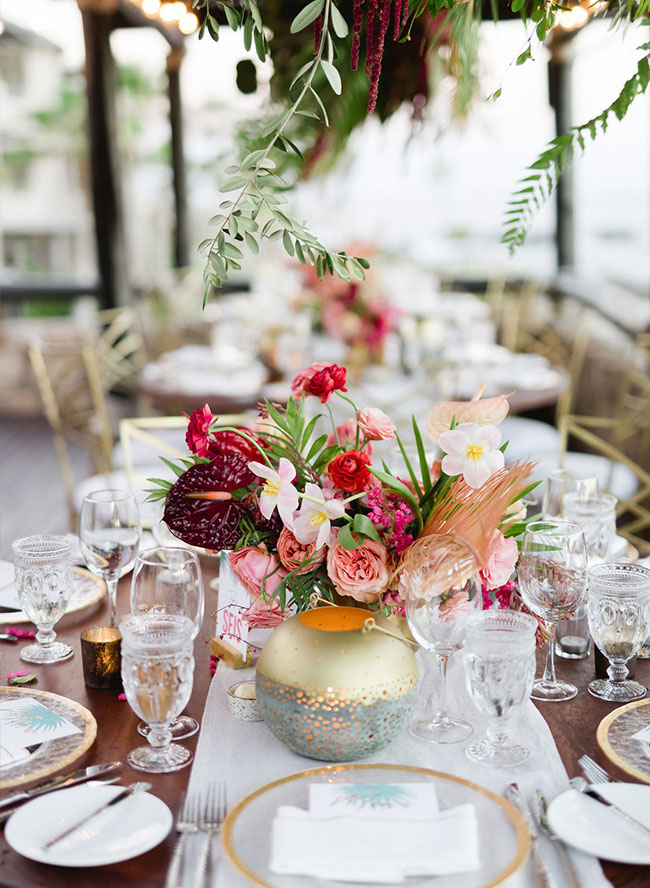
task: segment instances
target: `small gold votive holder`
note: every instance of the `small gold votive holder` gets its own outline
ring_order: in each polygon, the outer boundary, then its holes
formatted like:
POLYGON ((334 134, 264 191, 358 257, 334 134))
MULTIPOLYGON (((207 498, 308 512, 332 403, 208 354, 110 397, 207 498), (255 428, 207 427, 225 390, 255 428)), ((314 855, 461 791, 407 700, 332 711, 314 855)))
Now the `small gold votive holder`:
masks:
POLYGON ((121 636, 119 630, 115 627, 92 627, 81 632, 80 636, 84 681, 87 687, 98 689, 120 689, 122 685, 121 678, 121 636))
POLYGON ((232 715, 239 719, 247 721, 261 721, 262 718, 257 705, 255 681, 240 681, 230 686, 227 692, 232 715))

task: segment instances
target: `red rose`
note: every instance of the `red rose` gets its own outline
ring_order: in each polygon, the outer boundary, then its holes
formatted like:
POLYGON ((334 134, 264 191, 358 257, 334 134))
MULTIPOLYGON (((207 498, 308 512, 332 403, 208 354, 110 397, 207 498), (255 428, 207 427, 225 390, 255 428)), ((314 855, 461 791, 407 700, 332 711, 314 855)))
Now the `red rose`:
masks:
POLYGON ((367 453, 357 450, 350 450, 339 454, 331 461, 328 467, 328 476, 333 483, 342 490, 351 493, 358 493, 364 490, 370 482, 372 477, 368 467, 371 462, 371 458, 367 453))
POLYGON ((323 362, 317 362, 297 374, 292 383, 292 395, 298 399, 303 392, 319 397, 324 404, 335 390, 346 391, 346 368, 323 362))
POLYGON ((209 447, 210 442, 208 437, 210 424, 214 418, 207 402, 202 409, 198 409, 192 413, 189 419, 186 435, 186 442, 188 447, 191 452, 196 454, 200 457, 205 457, 209 447))

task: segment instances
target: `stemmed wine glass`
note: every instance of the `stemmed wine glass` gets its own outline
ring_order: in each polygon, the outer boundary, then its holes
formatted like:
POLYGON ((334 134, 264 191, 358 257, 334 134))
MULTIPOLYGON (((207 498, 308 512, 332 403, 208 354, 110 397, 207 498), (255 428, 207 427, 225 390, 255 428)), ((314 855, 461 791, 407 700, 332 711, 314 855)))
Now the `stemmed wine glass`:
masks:
POLYGON ((187 705, 192 691, 194 666, 192 633, 194 624, 188 618, 177 614, 141 614, 120 623, 119 629, 122 637, 122 679, 128 703, 137 715, 150 725, 149 744, 131 751, 126 757, 133 768, 154 773, 164 773, 178 770, 192 762, 192 752, 172 741, 169 725, 187 705))
POLYGON ((554 637, 558 620, 573 613, 585 598, 587 578, 587 559, 585 539, 580 526, 567 522, 550 519, 545 521, 531 523, 527 528, 523 539, 518 571, 519 589, 524 602, 531 612, 545 621, 550 627, 544 675, 533 683, 532 699, 546 701, 558 701, 572 699, 578 692, 576 686, 556 679, 554 659, 554 637))
POLYGON ((110 626, 116 626, 116 597, 118 580, 133 567, 141 538, 141 528, 138 508, 135 496, 127 490, 105 489, 89 493, 84 498, 80 514, 79 535, 81 549, 86 565, 92 572, 105 580, 108 592, 110 607, 110 626))
POLYGON ((465 671, 467 688, 477 708, 488 719, 487 738, 473 742, 466 747, 465 754, 472 760, 500 767, 515 766, 525 761, 530 753, 526 747, 511 742, 508 726, 510 720, 530 694, 535 672, 535 639, 537 620, 530 615, 515 611, 495 609, 472 614, 467 621, 465 649, 465 671))
POLYGON ((446 677, 449 656, 463 646, 466 618, 474 608, 479 587, 474 578, 478 569, 475 553, 465 542, 454 536, 439 535, 431 538, 431 547, 425 564, 406 578, 406 596, 405 610, 407 622, 414 637, 422 647, 435 653, 440 677, 438 707, 434 716, 413 723, 409 729, 416 737, 435 743, 452 743, 464 740, 474 731, 469 723, 447 712, 446 677))
POLYGON ((638 682, 628 679, 627 661, 638 652, 650 629, 650 571, 640 565, 614 563, 592 566, 589 571, 588 614, 589 627, 596 646, 609 659, 608 679, 596 679, 587 686, 593 696, 609 701, 628 702, 645 696, 646 688, 638 682))
POLYGON ((73 576, 70 539, 65 536, 53 536, 39 535, 20 539, 13 542, 15 585, 22 610, 37 627, 36 643, 22 648, 19 656, 23 661, 43 664, 59 662, 73 656, 73 649, 67 644, 55 640, 56 636, 53 627, 64 614, 73 589, 73 576))
MULTIPOLYGON (((155 547, 138 552, 132 577, 130 602, 132 614, 174 614, 187 617, 193 623, 192 639, 196 638, 200 630, 204 614, 204 594, 201 570, 198 557, 194 551, 178 547, 155 547)), ((184 739, 196 733, 200 724, 190 716, 183 715, 173 720, 169 727, 174 739, 184 739)), ((149 737, 150 727, 142 722, 138 727, 139 734, 149 737)))

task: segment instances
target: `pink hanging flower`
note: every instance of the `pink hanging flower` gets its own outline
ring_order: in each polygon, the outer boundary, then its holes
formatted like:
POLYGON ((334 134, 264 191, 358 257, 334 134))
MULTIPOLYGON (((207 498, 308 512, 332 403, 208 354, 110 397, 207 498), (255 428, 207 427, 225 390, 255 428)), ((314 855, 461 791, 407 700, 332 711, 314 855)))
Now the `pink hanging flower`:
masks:
POLYGON ((257 598, 246 611, 241 614, 242 619, 246 621, 251 629, 256 628, 272 628, 278 625, 286 619, 289 615, 289 610, 282 611, 278 599, 266 600, 257 598))

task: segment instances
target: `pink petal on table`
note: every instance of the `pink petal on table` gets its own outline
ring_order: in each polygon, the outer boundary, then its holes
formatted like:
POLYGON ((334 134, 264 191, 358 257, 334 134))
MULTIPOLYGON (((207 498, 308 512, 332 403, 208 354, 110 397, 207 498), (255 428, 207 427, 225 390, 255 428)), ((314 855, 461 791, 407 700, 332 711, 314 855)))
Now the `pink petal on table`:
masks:
POLYGON ((452 421, 455 419, 457 425, 463 423, 474 422, 480 425, 498 425, 505 417, 509 411, 508 394, 483 400, 459 401, 451 401, 443 402, 433 407, 426 420, 425 427, 426 433, 434 442, 438 441, 441 434, 450 429, 452 421))

